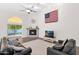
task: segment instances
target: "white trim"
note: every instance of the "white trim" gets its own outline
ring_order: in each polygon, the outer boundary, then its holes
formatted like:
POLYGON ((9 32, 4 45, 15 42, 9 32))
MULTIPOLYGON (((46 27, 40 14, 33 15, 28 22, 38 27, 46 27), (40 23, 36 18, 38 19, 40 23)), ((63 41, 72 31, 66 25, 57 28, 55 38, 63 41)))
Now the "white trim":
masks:
POLYGON ((39 28, 27 28, 27 37, 39 37, 39 28), (36 35, 29 35, 29 30, 36 30, 36 35))

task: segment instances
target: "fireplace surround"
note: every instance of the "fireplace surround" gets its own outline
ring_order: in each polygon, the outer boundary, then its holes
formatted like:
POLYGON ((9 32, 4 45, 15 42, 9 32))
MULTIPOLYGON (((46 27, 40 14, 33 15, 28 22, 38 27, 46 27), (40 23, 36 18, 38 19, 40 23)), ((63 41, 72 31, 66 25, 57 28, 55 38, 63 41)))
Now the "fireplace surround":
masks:
POLYGON ((36 34, 37 30, 35 29, 33 30, 29 30, 29 35, 36 35, 37 33, 36 34))
POLYGON ((31 28, 27 28, 27 37, 39 37, 39 28, 38 27, 34 28, 30 27, 31 28))

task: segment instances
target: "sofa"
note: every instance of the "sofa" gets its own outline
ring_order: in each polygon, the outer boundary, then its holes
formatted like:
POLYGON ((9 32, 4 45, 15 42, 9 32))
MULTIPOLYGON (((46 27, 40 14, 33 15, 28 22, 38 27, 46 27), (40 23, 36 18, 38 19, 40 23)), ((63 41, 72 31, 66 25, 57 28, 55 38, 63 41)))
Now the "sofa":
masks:
POLYGON ((73 39, 68 39, 70 40, 66 39, 65 41, 59 40, 54 46, 50 47, 47 48, 47 55, 76 55, 76 41, 73 39))
POLYGON ((10 47, 8 48, 7 48, 2 51, 0 51, 0 55, 31 55, 32 50, 30 49, 32 48, 28 48, 23 50, 14 50, 14 49, 10 47))
MULTIPOLYGON (((1 40, 0 42, 0 55, 31 55, 32 51, 33 50, 29 47, 27 48, 21 47, 23 46, 19 46, 12 44, 15 42, 13 41, 11 42, 10 40, 8 43, 8 47, 4 49, 1 51, 1 40), (11 44, 10 45, 10 43, 11 43, 11 44)), ((17 41, 16 44, 19 44, 17 41)))

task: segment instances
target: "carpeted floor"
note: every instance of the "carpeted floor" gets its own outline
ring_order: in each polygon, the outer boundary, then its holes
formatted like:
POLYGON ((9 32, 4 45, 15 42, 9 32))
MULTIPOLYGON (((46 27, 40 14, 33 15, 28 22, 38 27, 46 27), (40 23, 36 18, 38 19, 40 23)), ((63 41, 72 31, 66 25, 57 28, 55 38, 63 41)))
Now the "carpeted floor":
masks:
MULTIPOLYGON (((26 47, 31 47, 32 49, 32 55, 46 55, 47 53, 47 47, 53 46, 54 44, 48 42, 35 38, 24 38, 23 41, 24 44, 22 44, 26 47)), ((76 50, 76 54, 79 55, 79 47, 77 47, 76 50)))
POLYGON ((26 47, 31 47, 32 49, 32 55, 46 55, 47 53, 47 47, 53 46, 53 44, 51 43, 49 43, 39 39, 31 41, 30 41, 26 43, 22 44, 26 47))
POLYGON ((21 39, 22 43, 24 43, 34 40, 38 39, 38 37, 25 37, 21 39))
POLYGON ((79 55, 79 47, 76 47, 76 54, 79 55))

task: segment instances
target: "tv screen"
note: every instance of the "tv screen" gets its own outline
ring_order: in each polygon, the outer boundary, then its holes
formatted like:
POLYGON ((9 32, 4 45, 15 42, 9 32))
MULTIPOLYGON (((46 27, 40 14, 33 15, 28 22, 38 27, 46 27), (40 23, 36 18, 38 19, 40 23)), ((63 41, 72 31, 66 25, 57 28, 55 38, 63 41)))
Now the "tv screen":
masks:
POLYGON ((55 38, 54 37, 54 31, 45 31, 45 37, 55 38))

